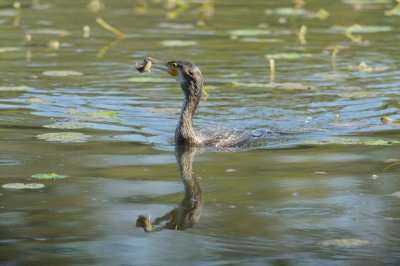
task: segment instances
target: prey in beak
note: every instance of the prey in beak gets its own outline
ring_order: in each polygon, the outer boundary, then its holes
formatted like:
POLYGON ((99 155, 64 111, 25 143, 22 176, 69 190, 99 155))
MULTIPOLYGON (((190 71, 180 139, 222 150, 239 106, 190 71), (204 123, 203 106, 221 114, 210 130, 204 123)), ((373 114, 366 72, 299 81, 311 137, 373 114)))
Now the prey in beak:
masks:
POLYGON ((170 74, 171 76, 176 77, 178 76, 179 72, 177 63, 176 63, 172 61, 166 63, 149 57, 146 57, 143 62, 144 63, 140 64, 136 63, 135 68, 136 66, 137 71, 141 73, 146 72, 151 72, 152 68, 161 70, 170 74))

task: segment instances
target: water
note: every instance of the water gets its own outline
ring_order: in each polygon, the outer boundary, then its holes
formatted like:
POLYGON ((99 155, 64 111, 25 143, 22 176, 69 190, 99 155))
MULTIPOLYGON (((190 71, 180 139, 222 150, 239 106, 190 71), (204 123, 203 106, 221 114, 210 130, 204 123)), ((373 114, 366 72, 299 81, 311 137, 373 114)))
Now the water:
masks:
POLYGON ((156 1, 148 1, 147 14, 136 13, 132 1, 106 2, 106 9, 98 13, 88 12, 85 1, 79 4, 65 1, 40 2, 39 7, 22 0, 22 11, 13 11, 11 1, 3 1, 0 11, 1 47, 12 47, 10 51, 0 53, 1 86, 8 88, 0 92, 0 171, 1 183, 44 183, 46 188, 38 190, 16 190, 0 188, 0 261, 2 265, 232 265, 396 265, 400 263, 399 198, 399 145, 356 145, 348 143, 376 140, 399 141, 399 123, 380 123, 383 116, 399 120, 399 16, 385 16, 384 11, 395 7, 395 0, 384 4, 351 5, 341 1, 326 3, 307 1, 306 9, 313 13, 324 7, 331 14, 325 21, 309 16, 287 16, 274 14, 276 8, 291 7, 291 1, 215 1, 215 13, 195 2, 173 19, 167 19, 176 9, 167 9, 156 1), (174 151, 173 135, 182 97, 176 83, 162 73, 137 74, 132 64, 146 56, 165 59, 186 59, 194 62, 202 69, 209 96, 201 104, 194 123, 198 126, 212 124, 243 128, 255 128, 290 132, 289 137, 275 138, 244 151, 204 152, 197 149, 174 151), (371 26, 391 26, 390 32, 359 33, 368 43, 356 44, 332 27, 357 24, 371 26), (275 86, 264 86, 270 82, 266 53, 307 53, 313 56, 291 60, 276 59, 275 86), (59 132, 79 132, 88 136, 75 144, 47 141, 36 136, 59 132), (164 216, 163 222, 154 226, 155 231, 148 233, 134 226, 139 215, 151 215, 151 221, 164 216), (273 31, 271 35, 231 38, 227 30, 256 29, 260 27, 273 31), (126 34, 127 39, 114 41, 114 35, 94 23, 98 15, 126 34), (39 173, 59 173, 70 177, 56 180, 33 180, 30 175, 39 173), (43 71, 66 70, 81 72, 80 76, 55 77, 43 75, 43 71), (195 41, 196 45, 166 48, 162 42, 167 40, 195 41), (302 25, 308 25, 307 45, 300 45, 296 35, 302 25), (327 46, 343 45, 333 63, 327 46), (58 123, 84 127, 73 129, 48 128, 58 123), (375 70, 371 72, 358 71, 357 67, 362 61, 375 70), (51 39, 60 41, 60 49, 55 50, 46 46, 51 39), (82 38, 83 25, 91 26, 91 38, 82 38), (30 44, 23 40, 28 32, 32 37, 30 44), (16 86, 27 86, 15 91, 9 89, 16 86), (296 90, 289 83, 301 84, 296 90))

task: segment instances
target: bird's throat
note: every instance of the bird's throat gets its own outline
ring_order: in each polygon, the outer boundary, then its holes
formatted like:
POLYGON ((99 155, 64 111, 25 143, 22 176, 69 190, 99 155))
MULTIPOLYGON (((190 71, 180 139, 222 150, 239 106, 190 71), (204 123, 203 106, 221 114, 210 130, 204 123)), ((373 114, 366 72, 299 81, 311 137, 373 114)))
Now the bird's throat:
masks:
POLYGON ((175 143, 178 145, 199 145, 201 142, 199 138, 195 132, 193 126, 193 117, 195 112, 197 108, 198 102, 197 100, 189 97, 185 97, 185 100, 183 104, 179 120, 176 128, 175 135, 175 143))

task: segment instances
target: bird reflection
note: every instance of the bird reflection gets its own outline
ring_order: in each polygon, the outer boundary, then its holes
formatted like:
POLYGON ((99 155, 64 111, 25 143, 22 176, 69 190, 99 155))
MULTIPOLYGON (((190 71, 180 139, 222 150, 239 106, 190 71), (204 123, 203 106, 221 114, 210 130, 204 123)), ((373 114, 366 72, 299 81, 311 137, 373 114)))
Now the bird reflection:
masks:
POLYGON ((196 155, 201 152, 202 147, 190 146, 176 146, 175 151, 175 155, 177 162, 179 173, 182 179, 185 193, 180 205, 164 215, 155 219, 153 223, 151 223, 150 218, 142 215, 137 218, 136 227, 141 227, 147 232, 160 231, 164 229, 175 230, 184 230, 193 227, 198 221, 200 217, 203 204, 202 192, 197 178, 193 174, 192 164, 196 155))

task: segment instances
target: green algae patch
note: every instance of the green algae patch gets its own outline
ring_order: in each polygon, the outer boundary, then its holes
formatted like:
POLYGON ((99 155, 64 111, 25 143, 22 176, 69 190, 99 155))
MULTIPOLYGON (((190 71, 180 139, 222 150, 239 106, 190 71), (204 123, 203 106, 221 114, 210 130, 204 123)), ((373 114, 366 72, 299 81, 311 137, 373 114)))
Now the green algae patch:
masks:
POLYGON ((96 111, 92 112, 85 112, 81 113, 81 115, 93 118, 99 119, 116 120, 121 120, 121 118, 119 116, 119 112, 115 111, 96 111))
POLYGON ((44 174, 35 174, 31 175, 31 178, 43 180, 49 180, 64 179, 70 177, 66 175, 61 175, 54 173, 46 173, 44 174))
POLYGON ((9 189, 14 189, 18 190, 27 189, 40 189, 45 187, 45 185, 44 184, 36 183, 7 183, 2 185, 2 188, 9 189))
POLYGON ((87 142, 91 136, 83 134, 84 133, 74 132, 58 132, 56 133, 48 133, 42 134, 35 136, 39 139, 51 142, 68 143, 78 143, 87 142))
POLYGON ((80 122, 60 122, 52 124, 42 126, 46 128, 61 129, 76 129, 89 128, 91 127, 89 124, 80 122))
MULTIPOLYGON (((74 127, 73 124, 77 126, 82 125, 86 125, 80 121, 88 122, 92 122, 116 120, 121 120, 120 115, 118 111, 99 111, 81 112, 74 109, 70 109, 66 113, 74 116, 73 119, 80 122, 71 123, 70 121, 71 126, 74 127)), ((87 127, 89 126, 84 126, 87 127)))

